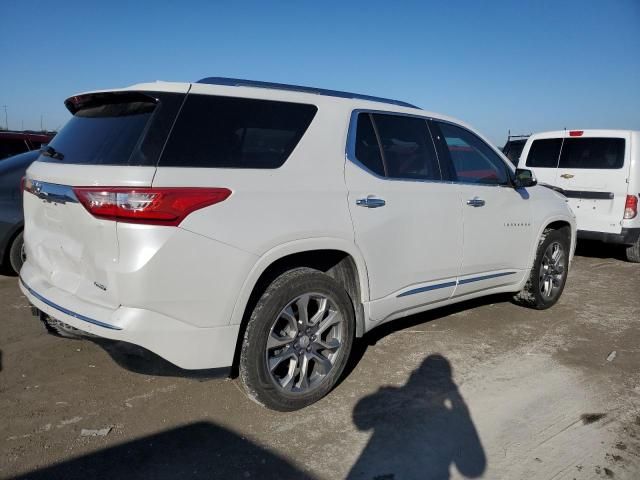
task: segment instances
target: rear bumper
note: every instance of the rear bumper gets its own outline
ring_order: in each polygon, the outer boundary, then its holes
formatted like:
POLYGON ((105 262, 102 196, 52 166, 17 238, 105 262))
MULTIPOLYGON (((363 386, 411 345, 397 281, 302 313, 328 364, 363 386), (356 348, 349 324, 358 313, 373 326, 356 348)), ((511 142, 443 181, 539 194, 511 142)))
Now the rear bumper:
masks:
POLYGON ((89 334, 110 339, 128 342, 142 347, 155 353, 181 368, 194 369, 225 368, 232 365, 240 325, 229 325, 207 328, 194 326, 156 312, 137 308, 119 307, 113 310, 88 303, 41 281, 31 284, 21 276, 20 281, 20 288, 31 304, 51 317, 89 334))
POLYGON ((606 243, 626 245, 631 245, 637 242, 640 237, 640 228, 623 228, 620 234, 579 230, 578 229, 577 235, 579 239, 590 240, 598 240, 606 243))

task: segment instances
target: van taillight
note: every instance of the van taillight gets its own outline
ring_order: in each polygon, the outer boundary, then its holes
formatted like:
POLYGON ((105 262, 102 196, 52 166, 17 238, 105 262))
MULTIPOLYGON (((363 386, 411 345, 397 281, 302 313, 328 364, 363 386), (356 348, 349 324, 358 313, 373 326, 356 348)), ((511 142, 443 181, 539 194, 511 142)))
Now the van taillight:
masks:
POLYGON ((196 210, 224 201, 232 194, 228 188, 134 188, 112 187, 73 187, 74 192, 79 200, 89 213, 98 218, 121 222, 176 226, 188 215, 196 210))
POLYGON ((626 200, 624 214, 623 219, 631 219, 635 218, 637 214, 638 202, 638 197, 634 195, 627 195, 626 200))
POLYGON ((21 192, 24 192, 25 188, 25 186, 26 176, 23 176, 22 175, 20 184, 21 192))
POLYGON ((584 132, 582 131, 570 131, 569 134, 569 136, 573 137, 577 137, 582 136, 584 132))

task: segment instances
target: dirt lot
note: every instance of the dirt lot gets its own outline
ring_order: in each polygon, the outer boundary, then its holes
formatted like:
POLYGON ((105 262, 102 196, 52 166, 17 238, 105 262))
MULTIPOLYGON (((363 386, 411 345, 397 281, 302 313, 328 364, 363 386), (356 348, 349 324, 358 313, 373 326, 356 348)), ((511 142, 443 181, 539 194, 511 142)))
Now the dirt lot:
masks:
POLYGON ((47 334, 18 291, 16 278, 0 277, 1 328, 0 333, 0 477, 59 478, 347 478, 379 479, 448 478, 529 479, 640 478, 640 267, 614 258, 619 252, 596 245, 582 245, 560 304, 542 313, 519 308, 501 296, 420 315, 371 333, 359 344, 348 376, 326 399, 303 411, 285 414, 266 411, 245 398, 236 381, 184 373, 148 353, 114 344, 62 339, 47 334))

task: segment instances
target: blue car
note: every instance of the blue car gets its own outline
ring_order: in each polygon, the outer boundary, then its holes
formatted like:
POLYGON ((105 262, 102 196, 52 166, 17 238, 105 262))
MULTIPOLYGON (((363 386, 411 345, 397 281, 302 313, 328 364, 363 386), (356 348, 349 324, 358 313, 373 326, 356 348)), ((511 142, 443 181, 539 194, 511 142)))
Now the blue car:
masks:
POLYGON ((24 223, 22 197, 21 180, 30 164, 37 159, 40 154, 39 150, 34 150, 5 159, 0 162, 0 267, 4 273, 18 274, 24 260, 23 241, 23 229, 24 223))

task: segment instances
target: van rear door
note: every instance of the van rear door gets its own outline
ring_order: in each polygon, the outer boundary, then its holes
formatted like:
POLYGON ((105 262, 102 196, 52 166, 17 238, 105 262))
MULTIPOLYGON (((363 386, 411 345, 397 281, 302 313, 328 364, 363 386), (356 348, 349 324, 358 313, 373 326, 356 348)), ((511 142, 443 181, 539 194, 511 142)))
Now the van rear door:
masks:
MULTIPOLYGON (((81 95, 68 99, 66 104, 73 116, 27 171, 24 198, 25 226, 24 230, 27 259, 21 275, 32 283, 27 286, 42 295, 55 299, 70 293, 81 299, 103 307, 115 308, 119 305, 117 292, 109 280, 118 265, 119 251, 116 221, 97 218, 83 206, 76 192, 77 187, 151 187, 159 155, 185 94, 125 91, 81 95)), ((95 191, 95 202, 99 202, 101 191, 95 191)))
POLYGON ((620 233, 622 228, 621 223, 624 213, 630 166, 630 155, 629 151, 630 133, 592 130, 590 131, 570 131, 566 132, 559 163, 556 184, 564 190, 570 205, 576 214, 578 230, 612 233, 620 233))

